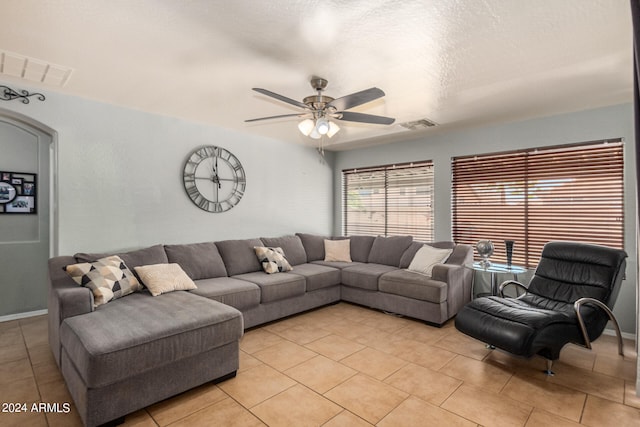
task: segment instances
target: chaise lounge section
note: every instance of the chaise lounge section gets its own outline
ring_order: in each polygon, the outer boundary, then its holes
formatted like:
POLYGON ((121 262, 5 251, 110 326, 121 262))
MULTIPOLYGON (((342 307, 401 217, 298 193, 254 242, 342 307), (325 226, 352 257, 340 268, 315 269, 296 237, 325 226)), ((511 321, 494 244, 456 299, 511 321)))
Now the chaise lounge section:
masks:
POLYGON ((408 270, 425 244, 407 236, 393 237, 351 236, 347 238, 300 233, 283 237, 234 240, 177 245, 158 245, 134 251, 116 254, 133 273, 136 267, 177 264, 196 287, 152 296, 149 290, 138 291, 95 307, 94 295, 89 288, 79 285, 64 271, 65 267, 78 263, 93 263, 113 254, 79 254, 52 258, 49 262, 49 337, 50 345, 83 421, 88 426, 106 423, 151 404, 210 381, 222 380, 234 376, 238 368, 238 344, 245 329, 342 300, 415 318, 439 326, 454 316, 471 297, 471 270, 464 266, 472 261, 473 251, 470 246, 445 242, 431 243, 427 249, 445 250, 446 262, 435 262, 429 275, 408 270), (280 248, 291 266, 290 270, 267 275, 256 254, 255 247, 280 248), (325 250, 325 241, 338 241, 351 259, 330 261, 325 250))

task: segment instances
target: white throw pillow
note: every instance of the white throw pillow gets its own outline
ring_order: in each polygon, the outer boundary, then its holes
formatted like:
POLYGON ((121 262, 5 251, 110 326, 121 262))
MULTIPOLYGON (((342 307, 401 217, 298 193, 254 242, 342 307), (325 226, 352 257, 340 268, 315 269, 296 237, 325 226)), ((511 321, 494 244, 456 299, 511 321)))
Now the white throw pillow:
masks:
POLYGON ((149 290, 153 296, 157 296, 161 294, 179 290, 190 290, 197 289, 196 285, 191 279, 177 263, 172 263, 168 264, 158 264, 134 267, 142 282, 149 290))
POLYGON ((325 257, 324 261, 345 262, 352 262, 350 255, 350 239, 332 240, 324 239, 325 253, 325 257))
POLYGON ((408 268, 408 270, 423 274, 431 277, 433 268, 435 265, 443 263, 448 259, 452 252, 452 249, 443 249, 435 248, 429 245, 423 245, 423 247, 418 250, 408 268))

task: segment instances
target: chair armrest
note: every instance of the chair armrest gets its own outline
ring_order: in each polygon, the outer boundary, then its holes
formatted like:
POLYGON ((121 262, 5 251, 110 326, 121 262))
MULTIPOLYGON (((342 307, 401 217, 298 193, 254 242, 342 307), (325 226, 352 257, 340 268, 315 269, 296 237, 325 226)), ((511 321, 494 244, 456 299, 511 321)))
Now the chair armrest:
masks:
POLYGON ((529 291, 528 290, 526 286, 519 282, 515 280, 507 280, 502 283, 499 287, 499 291, 498 292, 500 296, 500 297, 505 298, 504 293, 504 289, 510 285, 514 286, 519 289, 523 290, 525 294, 529 291))
POLYGON ((605 312, 614 325, 618 341, 618 345, 619 355, 624 356, 623 347, 623 343, 621 333, 618 322, 613 313, 605 303, 593 298, 585 297, 577 300, 574 304, 574 309, 576 313, 578 321, 585 343, 585 348, 591 349, 591 342, 587 332, 585 323, 580 310, 581 307, 586 304, 593 304, 605 311, 605 312))

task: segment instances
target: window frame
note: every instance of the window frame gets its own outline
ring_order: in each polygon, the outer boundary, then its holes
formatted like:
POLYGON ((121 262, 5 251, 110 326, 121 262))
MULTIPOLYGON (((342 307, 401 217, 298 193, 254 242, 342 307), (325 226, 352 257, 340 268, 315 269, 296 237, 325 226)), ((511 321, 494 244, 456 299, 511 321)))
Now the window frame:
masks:
POLYGON ((451 158, 451 215, 452 237, 455 242, 474 245, 479 240, 492 240, 496 249, 490 260, 501 263, 507 262, 504 240, 516 240, 513 263, 530 268, 537 265, 543 245, 549 240, 576 240, 624 249, 625 220, 624 215, 624 141, 620 138, 475 155, 460 156, 451 158), (474 173, 477 194, 483 186, 486 191, 483 201, 478 195, 474 213, 471 208, 472 191, 467 187, 472 185, 474 173), (518 198, 522 205, 520 214, 516 208, 518 198), (493 213, 496 219, 492 225, 490 217, 493 213), (524 229, 518 233, 519 223, 524 229), (513 193, 507 193, 510 184, 513 193), (512 207, 507 201, 511 197, 512 207))
MULTIPOLYGON (((416 240, 433 241, 434 233, 434 165, 432 160, 419 161, 357 168, 342 169, 342 235, 360 235, 385 236, 412 235, 416 240), (364 176, 364 174, 371 174, 370 182, 372 195, 377 194, 381 196, 375 200, 373 196, 365 200, 366 208, 361 212, 370 214, 370 222, 357 221, 354 217, 349 218, 349 214, 355 212, 349 208, 353 204, 352 193, 358 186, 358 181, 353 181, 364 176), (419 210, 426 206, 427 210, 423 223, 410 215, 416 214, 416 206, 419 210), (412 224, 403 224, 399 220, 404 214, 405 218, 414 219, 412 224), (415 178, 404 173, 409 171, 419 172, 415 178), (412 186, 411 181, 417 179, 424 180, 412 186), (396 217, 395 221, 390 220, 392 216, 396 217), (374 216, 378 217, 376 222, 374 216)), ((365 183, 364 178, 361 182, 365 183)))

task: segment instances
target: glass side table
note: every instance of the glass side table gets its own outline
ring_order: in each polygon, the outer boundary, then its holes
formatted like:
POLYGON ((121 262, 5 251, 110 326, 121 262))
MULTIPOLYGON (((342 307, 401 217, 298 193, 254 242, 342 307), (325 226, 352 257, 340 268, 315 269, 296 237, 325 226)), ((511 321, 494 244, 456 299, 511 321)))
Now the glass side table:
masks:
MULTIPOLYGON (((509 266, 505 264, 492 263, 490 267, 486 268, 481 265, 479 261, 473 263, 471 267, 474 272, 482 272, 490 274, 490 278, 491 292, 488 294, 478 294, 478 296, 497 295, 498 291, 498 274, 513 274, 513 280, 518 280, 517 275, 527 272, 527 269, 523 267, 513 265, 509 266)), ((474 297, 475 287, 475 273, 472 288, 472 298, 474 297)))

